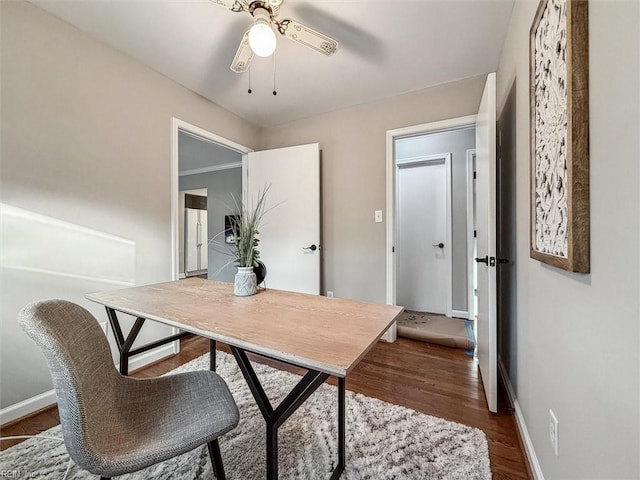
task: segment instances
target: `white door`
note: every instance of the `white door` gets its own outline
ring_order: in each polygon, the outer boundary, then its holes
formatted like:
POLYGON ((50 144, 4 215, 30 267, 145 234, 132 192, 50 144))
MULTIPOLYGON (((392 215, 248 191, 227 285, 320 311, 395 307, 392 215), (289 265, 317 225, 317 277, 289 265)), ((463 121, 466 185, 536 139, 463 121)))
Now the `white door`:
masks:
POLYGON ((449 313, 450 275, 450 241, 448 215, 448 168, 450 164, 450 153, 418 161, 398 163, 397 176, 397 285, 396 302, 410 310, 443 314, 449 313))
POLYGON ((248 153, 245 169, 244 198, 251 205, 266 185, 271 185, 266 200, 267 208, 274 207, 264 217, 260 232, 260 258, 267 268, 266 285, 269 288, 314 294, 320 294, 320 153, 318 144, 305 145, 248 153))
POLYGON ((495 72, 488 75, 476 122, 476 154, 477 250, 477 350, 479 366, 489 410, 493 412, 497 412, 497 317, 496 270, 495 266, 496 248, 496 101, 495 72))

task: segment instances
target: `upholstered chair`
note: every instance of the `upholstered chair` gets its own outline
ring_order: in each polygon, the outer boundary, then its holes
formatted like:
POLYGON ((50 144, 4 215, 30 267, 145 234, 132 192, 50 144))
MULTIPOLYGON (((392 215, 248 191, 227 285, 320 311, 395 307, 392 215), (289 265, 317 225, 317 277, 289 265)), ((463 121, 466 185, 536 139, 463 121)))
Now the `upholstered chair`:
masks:
POLYGON ((218 437, 235 428, 239 420, 238 408, 224 380, 213 371, 196 371, 148 379, 136 379, 120 375, 114 365, 109 345, 103 332, 96 319, 85 309, 71 302, 60 300, 46 300, 27 305, 18 315, 21 326, 43 351, 53 379, 65 445, 71 457, 78 466, 105 479, 136 471, 187 452, 207 443, 215 475, 218 480, 225 478, 218 442, 218 437))

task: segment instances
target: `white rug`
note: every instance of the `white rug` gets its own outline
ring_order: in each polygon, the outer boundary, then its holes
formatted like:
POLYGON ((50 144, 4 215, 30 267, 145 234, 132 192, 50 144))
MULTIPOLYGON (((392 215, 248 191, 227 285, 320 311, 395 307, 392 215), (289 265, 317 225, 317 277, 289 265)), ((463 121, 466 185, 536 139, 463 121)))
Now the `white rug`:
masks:
MULTIPOLYGON (((486 437, 482 431, 351 392, 346 390, 346 468, 340 479, 346 480, 375 479, 491 479, 491 473, 486 437)), ((281 479, 300 480, 327 480, 337 460, 337 388, 324 383, 287 421, 279 430, 279 470, 281 479)), ((241 417, 239 426, 219 439, 228 480, 265 479, 265 433, 264 421, 233 357, 222 352, 217 352, 218 372, 228 383, 239 408, 241 417)), ((0 472, 13 472, 15 478, 36 478, 63 479, 69 456, 62 442, 34 438, 0 453, 0 472)), ((163 479, 189 480, 214 478, 206 447, 202 447, 182 456, 136 473, 117 478, 130 480, 163 479)), ((259 364, 253 364, 274 408, 301 377, 259 364)), ((178 368, 174 372, 209 368, 209 356, 205 355, 178 368)), ((92 479, 97 478, 73 465, 66 479, 92 479)), ((43 435, 61 437, 60 426, 47 430, 43 435)))

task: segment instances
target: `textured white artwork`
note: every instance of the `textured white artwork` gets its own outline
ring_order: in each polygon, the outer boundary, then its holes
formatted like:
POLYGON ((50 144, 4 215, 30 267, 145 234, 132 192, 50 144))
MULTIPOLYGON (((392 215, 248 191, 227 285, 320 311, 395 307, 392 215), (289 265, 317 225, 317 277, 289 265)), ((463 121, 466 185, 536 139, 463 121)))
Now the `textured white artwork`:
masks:
POLYGON ((535 33, 534 52, 535 127, 534 210, 534 245, 537 252, 566 258, 568 254, 568 192, 567 157, 568 140, 567 105, 567 33, 566 0, 548 0, 546 7, 535 33))

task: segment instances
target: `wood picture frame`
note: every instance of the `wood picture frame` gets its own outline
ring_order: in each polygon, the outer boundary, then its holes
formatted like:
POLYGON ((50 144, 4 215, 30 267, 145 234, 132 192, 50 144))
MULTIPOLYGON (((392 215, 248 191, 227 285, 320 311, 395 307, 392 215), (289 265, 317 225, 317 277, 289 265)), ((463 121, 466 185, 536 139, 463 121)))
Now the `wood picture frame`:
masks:
POLYGON ((531 208, 530 257, 568 271, 588 273, 590 269, 589 177, 588 32, 588 0, 541 0, 530 31, 530 122, 531 208))

